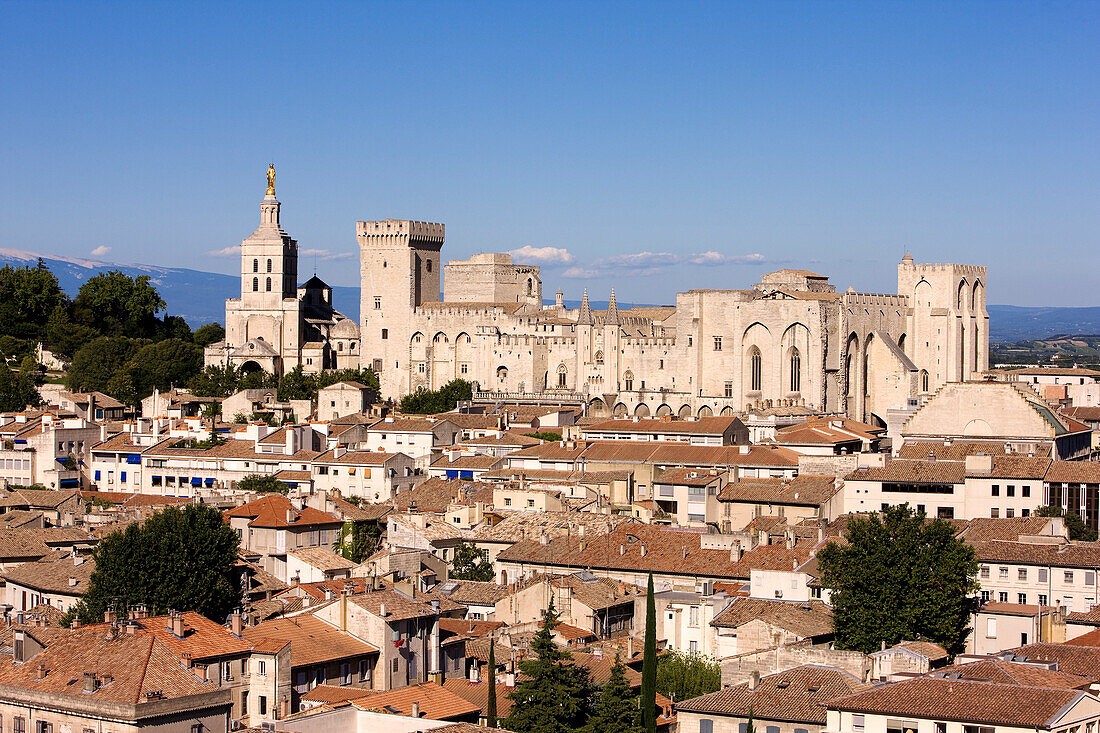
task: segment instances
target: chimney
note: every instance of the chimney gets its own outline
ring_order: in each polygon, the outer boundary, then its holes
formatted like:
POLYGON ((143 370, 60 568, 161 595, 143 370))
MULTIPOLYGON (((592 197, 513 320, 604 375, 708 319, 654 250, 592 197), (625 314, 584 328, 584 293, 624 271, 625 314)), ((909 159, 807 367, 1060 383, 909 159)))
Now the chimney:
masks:
POLYGON ((620 556, 626 555, 625 554, 626 549, 625 544, 620 544, 620 556))
POLYGON ((510 671, 506 675, 505 681, 505 685, 508 687, 515 688, 515 673, 510 671))
POLYGON ((234 636, 241 637, 243 633, 243 616, 240 609, 236 609, 231 616, 231 632, 234 636))
POLYGON ((633 658, 634 654, 634 639, 632 635, 627 637, 627 657, 628 661, 633 658))
POLYGON ((192 655, 188 652, 183 652, 180 656, 182 662, 185 668, 190 669, 192 668, 192 655))
POLYGON ((640 556, 644 557, 647 553, 647 547, 644 543, 641 545, 640 552, 640 556))
POLYGON ((740 562, 742 555, 742 547, 740 541, 736 541, 731 545, 730 554, 730 562, 740 562))
POLYGON ((287 523, 293 523, 296 517, 296 513, 293 507, 288 507, 286 511, 286 519, 287 523))
POLYGON ((113 624, 117 622, 117 612, 113 609, 107 609, 104 613, 104 623, 113 624))
POLYGON ((788 529, 785 533, 785 540, 787 549, 793 549, 795 546, 795 535, 793 529, 788 529))
POLYGON ((74 576, 70 576, 68 580, 68 587, 71 588, 75 587, 77 584, 77 578, 74 576))
POLYGON ((182 613, 175 613, 171 616, 172 632, 177 638, 184 638, 184 621, 182 613))
POLYGON ((97 688, 97 685, 96 673, 87 671, 83 673, 83 691, 90 694, 95 692, 97 688))
POLYGON ((688 552, 686 546, 687 545, 682 545, 682 559, 686 559, 688 552))
POLYGON ((749 690, 755 690, 759 685, 761 676, 759 670, 754 670, 751 675, 749 683, 749 690))
POLYGON ((47 675, 47 669, 45 663, 39 663, 38 668, 38 675, 37 679, 39 680, 44 679, 47 675))
POLYGON ((134 635, 138 627, 136 621, 131 620, 125 624, 126 635, 134 635))
POLYGON ((420 718, 420 706, 418 701, 412 701, 412 710, 411 715, 415 718, 420 718))
POLYGON ((384 603, 380 603, 380 611, 379 615, 384 618, 388 615, 387 610, 387 605, 384 603))

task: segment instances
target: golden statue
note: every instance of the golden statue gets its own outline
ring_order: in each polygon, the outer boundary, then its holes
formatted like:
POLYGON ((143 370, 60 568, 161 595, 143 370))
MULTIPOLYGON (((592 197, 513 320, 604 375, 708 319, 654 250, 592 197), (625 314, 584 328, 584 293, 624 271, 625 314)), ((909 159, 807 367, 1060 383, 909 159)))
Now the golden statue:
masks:
POLYGON ((274 185, 275 181, 275 170, 273 164, 269 164, 269 168, 267 170, 267 186, 266 195, 275 196, 275 191, 274 185))

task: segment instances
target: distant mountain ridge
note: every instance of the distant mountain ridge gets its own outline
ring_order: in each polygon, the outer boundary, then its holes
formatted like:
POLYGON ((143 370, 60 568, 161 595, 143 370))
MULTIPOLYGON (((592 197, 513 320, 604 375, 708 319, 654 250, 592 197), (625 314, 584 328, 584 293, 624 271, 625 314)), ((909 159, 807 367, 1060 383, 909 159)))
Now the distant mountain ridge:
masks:
MULTIPOLYGON (((183 317, 193 328, 209 322, 224 322, 224 300, 239 296, 239 280, 233 276, 189 269, 139 264, 123 264, 85 258, 40 254, 21 250, 0 248, 0 266, 34 266, 40 257, 58 279, 63 290, 73 296, 91 276, 110 270, 119 270, 131 276, 148 276, 168 305, 169 314, 183 317)), ((990 339, 995 342, 1008 342, 1067 334, 1100 334, 1100 307, 1027 307, 1004 305, 990 305, 990 339)), ((333 290, 334 307, 357 322, 359 317, 359 287, 335 286, 333 290)), ((594 309, 606 309, 606 301, 591 301, 594 309)), ((579 308, 579 301, 565 301, 566 307, 579 308)), ((628 308, 631 304, 620 301, 620 308, 628 308)))

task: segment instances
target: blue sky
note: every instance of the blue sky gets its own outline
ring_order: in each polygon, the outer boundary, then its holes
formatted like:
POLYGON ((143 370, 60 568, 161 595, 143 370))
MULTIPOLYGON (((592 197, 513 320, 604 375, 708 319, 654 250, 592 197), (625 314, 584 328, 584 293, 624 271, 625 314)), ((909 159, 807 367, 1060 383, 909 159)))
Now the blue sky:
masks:
POLYGON ((746 287, 775 266, 808 267, 829 274, 838 288, 893 292, 897 262, 908 248, 918 260, 988 264, 991 303, 1094 306, 1100 224, 1100 3, 590 3, 138 3, 0 3, 0 247, 234 273, 237 261, 214 253, 236 245, 255 228, 267 162, 275 161, 285 228, 301 242, 303 277, 315 270, 333 284, 358 284, 354 220, 394 217, 445 222, 445 259, 524 247, 525 261, 543 265, 545 288, 576 299, 585 285, 601 300, 613 284, 622 301, 671 302, 677 289, 746 287))

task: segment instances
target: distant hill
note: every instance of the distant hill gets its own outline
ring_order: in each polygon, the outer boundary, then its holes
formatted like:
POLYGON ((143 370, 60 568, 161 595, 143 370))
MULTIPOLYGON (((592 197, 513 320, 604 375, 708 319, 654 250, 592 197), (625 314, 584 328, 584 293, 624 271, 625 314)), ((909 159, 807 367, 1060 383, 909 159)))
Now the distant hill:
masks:
MULTIPOLYGON (((73 296, 90 277, 102 272, 115 269, 132 276, 147 275, 166 301, 169 314, 183 317, 193 328, 208 322, 224 322, 224 300, 239 296, 239 280, 234 276, 187 269, 138 264, 122 264, 90 259, 40 254, 26 251, 0 248, 0 265, 33 266, 40 257, 57 277, 63 290, 73 296)), ((1000 343, 1047 338, 1055 335, 1100 333, 1100 307, 1029 307, 989 305, 991 340, 1000 343)), ((359 317, 359 288, 338 286, 333 288, 334 306, 343 313, 357 322, 359 317)), ((608 303, 594 300, 590 302, 593 309, 605 309, 608 303)), ((579 308, 579 301, 565 301, 566 307, 579 308)), ((620 300, 619 308, 629 308, 632 304, 620 300)))
MULTIPOLYGON (((117 269, 132 277, 146 275, 168 305, 168 314, 183 317, 192 328, 211 322, 224 323, 225 299, 239 296, 239 280, 232 276, 188 269, 136 264, 121 264, 89 259, 41 254, 19 250, 0 248, 0 266, 34 266, 40 257, 58 279, 61 287, 69 295, 74 296, 85 281, 99 273, 117 269)), ((333 287, 333 297, 336 308, 351 318, 358 320, 359 300, 359 288, 333 287)))

